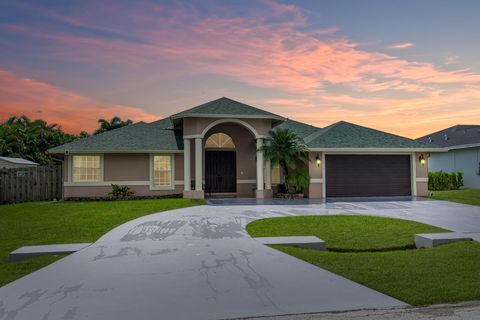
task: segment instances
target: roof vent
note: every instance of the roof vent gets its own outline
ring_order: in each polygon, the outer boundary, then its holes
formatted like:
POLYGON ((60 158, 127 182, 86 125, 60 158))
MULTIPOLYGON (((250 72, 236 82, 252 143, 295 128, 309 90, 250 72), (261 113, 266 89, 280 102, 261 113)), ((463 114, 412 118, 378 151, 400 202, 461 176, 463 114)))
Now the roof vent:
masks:
POLYGON ((431 143, 432 143, 432 138, 430 137, 428 137, 428 142, 431 143))
POLYGON ((444 139, 446 142, 449 138, 447 134, 444 135, 444 139))

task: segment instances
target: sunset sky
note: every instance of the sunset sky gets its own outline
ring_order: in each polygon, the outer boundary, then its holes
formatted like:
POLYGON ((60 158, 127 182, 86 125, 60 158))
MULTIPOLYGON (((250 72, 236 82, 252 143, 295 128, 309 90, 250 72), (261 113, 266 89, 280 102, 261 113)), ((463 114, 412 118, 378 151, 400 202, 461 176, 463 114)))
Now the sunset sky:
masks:
POLYGON ((0 1, 0 121, 14 115, 26 115, 60 124, 67 132, 92 131, 97 125, 97 119, 115 116, 149 122, 214 99, 224 96, 297 120, 322 127, 337 121, 343 120, 414 138, 456 124, 480 124, 480 1, 407 0, 395 1, 345 0, 301 1, 142 1, 4 1, 0 1))

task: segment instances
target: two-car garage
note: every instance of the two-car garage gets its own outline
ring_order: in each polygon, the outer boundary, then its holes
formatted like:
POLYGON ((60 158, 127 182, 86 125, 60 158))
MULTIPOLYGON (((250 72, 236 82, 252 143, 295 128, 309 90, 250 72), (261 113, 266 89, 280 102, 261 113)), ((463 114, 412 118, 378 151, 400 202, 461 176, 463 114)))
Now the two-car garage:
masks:
POLYGON ((412 193, 411 182, 411 166, 410 155, 341 155, 327 154, 325 157, 325 191, 327 197, 357 197, 380 196, 410 196, 412 193))

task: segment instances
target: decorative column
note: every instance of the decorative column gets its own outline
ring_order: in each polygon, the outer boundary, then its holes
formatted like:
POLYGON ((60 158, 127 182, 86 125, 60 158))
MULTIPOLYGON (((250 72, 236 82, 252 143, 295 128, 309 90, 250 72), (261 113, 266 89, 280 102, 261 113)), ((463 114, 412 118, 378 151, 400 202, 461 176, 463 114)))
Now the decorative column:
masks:
POLYGON ((184 191, 190 191, 191 189, 191 143, 190 139, 184 139, 184 191))
POLYGON ((258 138, 256 143, 257 147, 257 154, 256 169, 257 191, 257 195, 256 193, 257 198, 263 198, 264 182, 263 171, 264 159, 263 155, 263 151, 259 150, 263 147, 263 140, 262 138, 258 138))
POLYGON ((266 190, 270 190, 271 188, 271 162, 270 160, 266 160, 265 163, 265 188, 266 190))
POLYGON ((202 172, 202 142, 202 138, 195 138, 195 191, 202 191, 202 179, 203 181, 202 172))

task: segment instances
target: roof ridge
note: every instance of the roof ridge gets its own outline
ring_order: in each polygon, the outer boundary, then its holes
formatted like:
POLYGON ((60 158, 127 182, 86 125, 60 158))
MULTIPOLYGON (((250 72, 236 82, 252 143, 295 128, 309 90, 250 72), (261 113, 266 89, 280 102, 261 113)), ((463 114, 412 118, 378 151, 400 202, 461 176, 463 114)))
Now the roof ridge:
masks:
POLYGON ((449 131, 459 127, 471 127, 466 130, 470 129, 479 128, 480 128, 480 125, 467 125, 457 124, 452 126, 433 132, 432 132, 423 136, 416 138, 416 140, 427 138, 433 135, 449 131))
POLYGON ((338 126, 342 121, 338 121, 326 127, 322 128, 318 128, 318 131, 316 131, 304 138, 304 142, 308 144, 310 142, 314 140, 320 136, 327 132, 334 127, 338 126))
MULTIPOLYGON (((224 96, 217 99, 210 101, 204 103, 199 105, 182 111, 177 113, 170 116, 170 118, 175 119, 180 117, 183 115, 187 115, 192 114, 192 113, 207 107, 211 105, 222 101, 227 102, 231 104, 233 103, 238 105, 242 107, 246 107, 252 109, 265 115, 273 116, 279 118, 283 119, 285 118, 275 113, 253 106, 224 96)), ((218 113, 221 114, 223 113, 218 113)))

